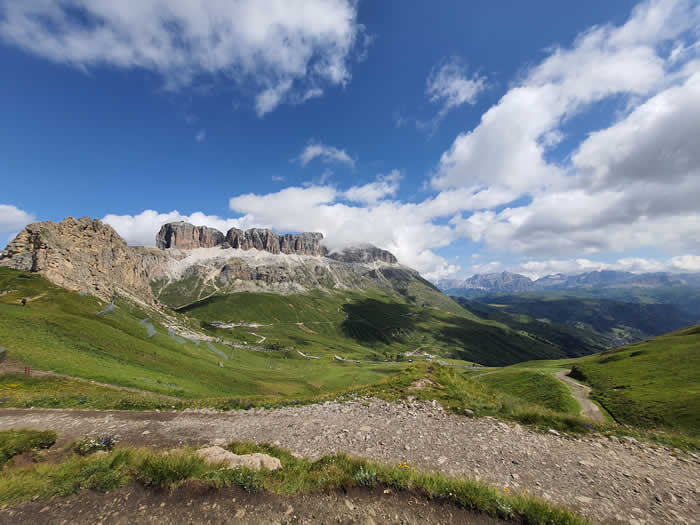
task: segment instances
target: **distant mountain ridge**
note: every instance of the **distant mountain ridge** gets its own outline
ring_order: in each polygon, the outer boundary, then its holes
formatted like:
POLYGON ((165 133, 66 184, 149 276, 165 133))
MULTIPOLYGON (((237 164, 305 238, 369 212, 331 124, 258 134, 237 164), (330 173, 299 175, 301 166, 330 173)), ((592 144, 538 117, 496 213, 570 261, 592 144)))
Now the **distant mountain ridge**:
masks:
POLYGON ((636 273, 607 270, 601 270, 572 275, 556 274, 545 276, 534 281, 523 275, 509 272, 478 274, 463 280, 451 279, 438 280, 437 287, 451 294, 478 295, 498 293, 520 293, 552 290, 585 289, 624 287, 634 287, 641 288, 685 286, 696 288, 700 288, 700 273, 691 273, 675 274, 667 272, 661 272, 634 274, 636 273))

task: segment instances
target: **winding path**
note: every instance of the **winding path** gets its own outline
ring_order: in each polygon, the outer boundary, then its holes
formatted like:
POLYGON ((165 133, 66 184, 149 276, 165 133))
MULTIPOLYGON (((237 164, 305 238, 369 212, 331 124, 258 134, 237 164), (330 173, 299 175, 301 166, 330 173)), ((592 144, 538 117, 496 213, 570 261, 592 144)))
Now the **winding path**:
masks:
POLYGON ((571 387, 572 394, 579 403, 581 407, 581 415, 597 422, 604 422, 605 418, 597 405, 590 400, 589 395, 592 389, 586 385, 585 385, 574 380, 567 375, 572 371, 570 370, 563 370, 556 373, 556 377, 571 387))

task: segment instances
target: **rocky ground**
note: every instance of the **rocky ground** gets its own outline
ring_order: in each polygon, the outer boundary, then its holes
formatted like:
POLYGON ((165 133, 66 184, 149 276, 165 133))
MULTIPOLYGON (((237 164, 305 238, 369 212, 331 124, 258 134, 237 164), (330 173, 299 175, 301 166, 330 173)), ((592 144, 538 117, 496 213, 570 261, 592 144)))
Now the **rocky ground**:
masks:
POLYGON ((632 439, 602 438, 572 438, 554 433, 539 433, 489 418, 472 419, 447 414, 435 403, 389 403, 378 400, 362 400, 344 403, 334 402, 303 407, 216 413, 206 411, 186 412, 143 412, 0 409, 0 429, 25 427, 56 430, 66 440, 89 435, 114 434, 123 442, 157 447, 187 444, 205 444, 220 440, 237 440, 272 443, 312 458, 340 451, 389 463, 404 461, 417 468, 440 471, 448 475, 474 477, 513 491, 524 491, 577 510, 597 522, 637 525, 664 523, 696 523, 700 512, 700 461, 698 457, 640 443, 632 439))
POLYGON ((171 492, 147 490, 139 486, 122 489, 106 495, 93 492, 88 492, 48 505, 44 502, 29 503, 0 511, 0 524, 35 523, 92 525, 98 523, 123 524, 141 523, 168 524, 196 523, 201 524, 317 524, 322 523, 375 525, 380 524, 425 525, 453 524, 496 525, 503 522, 480 515, 471 513, 454 505, 430 501, 419 495, 384 493, 378 490, 371 493, 355 490, 348 493, 320 493, 291 496, 281 496, 265 493, 252 494, 235 488, 211 491, 207 486, 190 483, 171 492))

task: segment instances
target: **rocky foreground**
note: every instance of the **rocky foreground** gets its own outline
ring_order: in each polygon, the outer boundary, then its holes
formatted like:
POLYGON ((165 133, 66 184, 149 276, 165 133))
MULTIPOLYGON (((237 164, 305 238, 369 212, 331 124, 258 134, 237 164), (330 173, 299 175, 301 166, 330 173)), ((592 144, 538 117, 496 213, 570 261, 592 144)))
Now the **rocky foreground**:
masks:
POLYGON ((449 475, 477 478, 509 491, 524 491, 574 509, 597 522, 637 525, 665 523, 696 523, 700 512, 700 460, 695 456, 645 444, 629 439, 595 437, 573 438, 553 433, 539 433, 489 418, 473 419, 446 414, 439 405, 424 403, 389 403, 377 400, 363 400, 344 403, 334 402, 303 407, 218 413, 208 412, 140 412, 0 409, 0 429, 24 427, 56 430, 63 440, 109 433, 130 444, 164 447, 186 444, 209 444, 228 439, 272 443, 313 459, 329 453, 341 452, 389 463, 405 461, 417 468, 440 471, 449 475))

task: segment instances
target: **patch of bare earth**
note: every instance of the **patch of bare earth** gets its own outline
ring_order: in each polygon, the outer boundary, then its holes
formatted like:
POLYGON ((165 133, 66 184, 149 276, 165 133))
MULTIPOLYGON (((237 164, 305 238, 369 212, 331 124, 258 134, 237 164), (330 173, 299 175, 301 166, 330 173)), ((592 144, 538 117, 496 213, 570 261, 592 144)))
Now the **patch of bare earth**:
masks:
POLYGON ((63 439, 110 433, 127 443, 157 447, 207 444, 217 439, 273 443, 310 458, 340 452, 392 464, 404 461, 417 468, 484 480, 501 489, 508 486, 511 492, 528 490, 532 494, 574 509, 597 522, 648 525, 662 523, 695 523, 700 513, 700 461, 698 457, 623 439, 596 437, 573 438, 547 433, 540 433, 490 418, 470 418, 446 414, 437 404, 413 402, 409 404, 369 400, 268 410, 263 409, 217 413, 209 411, 183 412, 143 412, 0 409, 0 429, 25 427, 56 430, 63 439))
POLYGON ((303 495, 283 496, 267 493, 250 493, 237 488, 216 489, 205 483, 192 482, 171 491, 147 489, 136 485, 106 494, 87 491, 63 500, 22 504, 0 511, 0 523, 93 524, 99 523, 122 524, 146 523, 169 524, 200 523, 209 524, 313 524, 324 523, 372 525, 385 524, 419 525, 458 524, 491 525, 503 522, 484 516, 471 513, 452 504, 431 501, 419 495, 396 493, 385 494, 380 489, 371 492, 355 489, 348 492, 319 492, 303 495))

